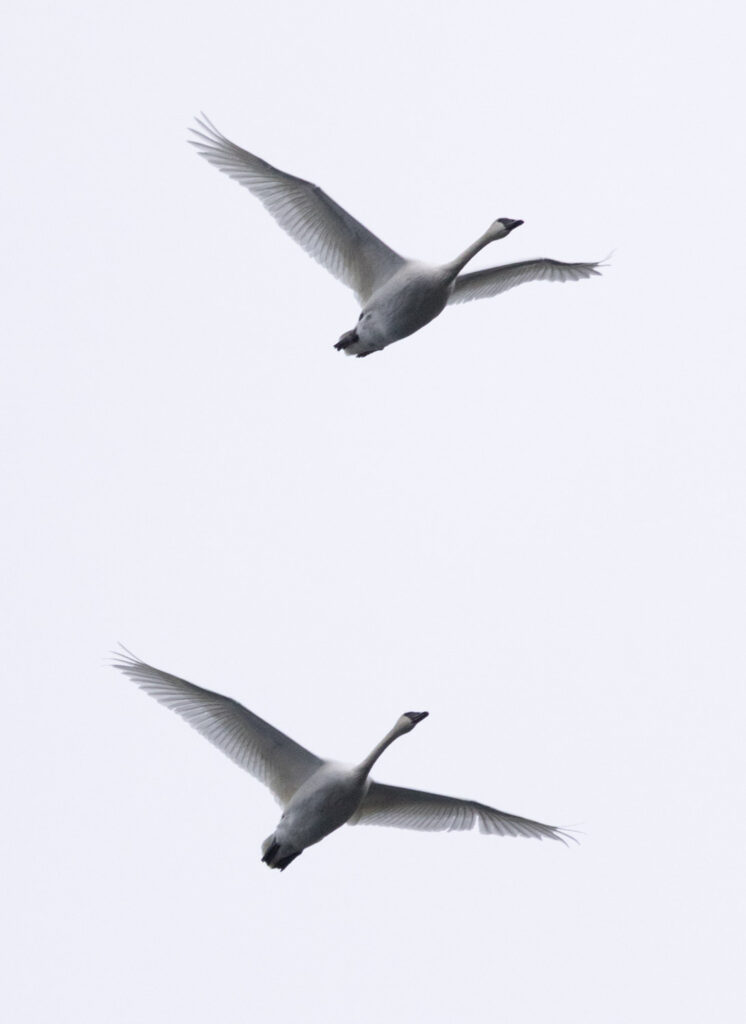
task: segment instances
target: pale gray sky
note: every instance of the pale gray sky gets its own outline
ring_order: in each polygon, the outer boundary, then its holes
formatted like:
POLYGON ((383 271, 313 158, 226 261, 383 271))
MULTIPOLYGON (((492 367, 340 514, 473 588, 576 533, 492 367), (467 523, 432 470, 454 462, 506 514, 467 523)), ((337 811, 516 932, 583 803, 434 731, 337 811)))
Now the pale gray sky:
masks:
POLYGON ((7 14, 0 42, 6 151, 2 192, 4 321, 0 398, 5 435, 3 481, 6 825, 6 1019, 25 1022, 300 1021, 333 1024, 452 1020, 729 1022, 743 1019, 744 432, 742 22, 735 4, 466 3, 462 4, 22 3, 7 14), (586 833, 582 846, 344 828, 279 874, 261 865, 259 846, 279 815, 266 791, 104 663, 117 639, 154 664, 235 697, 320 754, 357 760, 404 710, 426 708, 432 716, 382 758, 378 778, 474 798, 586 833), (433 261, 451 258, 498 216, 524 218, 525 226, 481 255, 477 266, 540 255, 587 261, 617 250, 604 278, 565 286, 536 284, 450 311, 413 338, 360 362, 331 348, 358 315, 352 295, 292 244, 255 200, 188 150, 185 129, 202 108, 227 135, 285 169, 315 181, 397 250, 433 261))

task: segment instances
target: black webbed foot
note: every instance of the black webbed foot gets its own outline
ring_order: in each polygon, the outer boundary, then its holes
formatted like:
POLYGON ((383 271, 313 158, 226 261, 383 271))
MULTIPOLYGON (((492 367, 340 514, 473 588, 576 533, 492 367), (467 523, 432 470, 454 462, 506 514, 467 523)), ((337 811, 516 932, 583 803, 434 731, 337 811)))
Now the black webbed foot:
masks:
POLYGON ((359 340, 356 330, 352 330, 347 332, 341 336, 339 340, 334 346, 335 349, 339 351, 343 351, 359 340))

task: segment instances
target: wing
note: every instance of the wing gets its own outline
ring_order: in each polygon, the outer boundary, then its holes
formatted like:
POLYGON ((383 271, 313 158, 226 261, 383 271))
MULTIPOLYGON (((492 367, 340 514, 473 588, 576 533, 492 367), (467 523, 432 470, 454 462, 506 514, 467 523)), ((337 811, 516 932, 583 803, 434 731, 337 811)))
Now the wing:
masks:
POLYGON ((144 663, 124 649, 114 655, 113 666, 120 670, 157 701, 178 714, 233 761, 267 786, 282 805, 286 804, 300 785, 322 765, 323 761, 232 699, 202 688, 144 663))
POLYGON ((348 213, 316 185, 282 171, 229 141, 203 114, 197 121, 200 129, 190 128, 195 138, 188 140, 206 160, 250 190, 262 203, 283 229, 310 255, 335 276, 354 291, 362 305, 405 261, 348 213))
POLYGON ((478 825, 480 832, 487 834, 553 839, 566 843, 568 839, 576 840, 564 830, 525 818, 500 811, 480 803, 372 782, 355 816, 350 819, 349 824, 379 825, 425 831, 468 831, 478 825))
POLYGON ((535 280, 542 280, 562 282, 579 280, 600 275, 599 267, 604 265, 602 261, 590 263, 565 263, 550 259, 535 259, 500 266, 484 270, 460 275, 456 278, 452 292, 448 300, 449 304, 466 302, 481 298, 492 297, 518 285, 535 280))

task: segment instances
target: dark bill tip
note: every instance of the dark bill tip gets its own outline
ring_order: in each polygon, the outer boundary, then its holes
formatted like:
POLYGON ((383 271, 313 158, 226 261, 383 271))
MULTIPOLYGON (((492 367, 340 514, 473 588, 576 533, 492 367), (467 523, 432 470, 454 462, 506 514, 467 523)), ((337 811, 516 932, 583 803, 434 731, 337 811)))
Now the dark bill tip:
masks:
POLYGON ((507 218, 501 218, 501 223, 503 223, 507 231, 509 232, 522 225, 523 225, 524 221, 519 219, 515 220, 507 218))
POLYGON ((409 712, 405 713, 405 717, 407 717, 411 720, 413 724, 416 724, 428 716, 430 712, 425 711, 421 712, 409 712))

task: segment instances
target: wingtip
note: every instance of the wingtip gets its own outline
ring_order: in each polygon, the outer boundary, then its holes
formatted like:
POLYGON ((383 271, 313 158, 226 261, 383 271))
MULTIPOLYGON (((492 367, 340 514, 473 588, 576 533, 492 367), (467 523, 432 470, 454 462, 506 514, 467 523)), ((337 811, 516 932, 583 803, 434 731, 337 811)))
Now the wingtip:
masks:
POLYGON ((213 143, 222 139, 222 135, 204 112, 200 110, 200 113, 194 117, 194 121, 197 126, 191 125, 187 129, 197 138, 187 138, 187 143, 198 147, 206 142, 213 143))
POLYGON ((554 827, 551 838, 561 841, 564 845, 569 847, 570 843, 574 843, 576 845, 580 845, 580 840, 577 836, 585 834, 576 829, 560 827, 554 827))
POLYGON ((141 663, 140 659, 119 640, 115 649, 109 652, 110 661, 107 663, 112 667, 116 668, 121 671, 125 671, 141 663))

